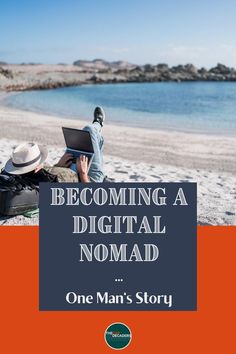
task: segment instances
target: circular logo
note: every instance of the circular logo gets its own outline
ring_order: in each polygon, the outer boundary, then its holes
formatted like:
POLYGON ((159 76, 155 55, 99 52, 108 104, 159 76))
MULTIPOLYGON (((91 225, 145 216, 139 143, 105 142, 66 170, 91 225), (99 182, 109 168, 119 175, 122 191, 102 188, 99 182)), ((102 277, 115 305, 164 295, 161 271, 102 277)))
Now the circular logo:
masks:
POLYGON ((109 325, 105 331, 104 337, 107 344, 107 345, 113 349, 119 350, 125 348, 130 344, 132 336, 131 331, 128 326, 122 323, 114 323, 110 325, 109 325))

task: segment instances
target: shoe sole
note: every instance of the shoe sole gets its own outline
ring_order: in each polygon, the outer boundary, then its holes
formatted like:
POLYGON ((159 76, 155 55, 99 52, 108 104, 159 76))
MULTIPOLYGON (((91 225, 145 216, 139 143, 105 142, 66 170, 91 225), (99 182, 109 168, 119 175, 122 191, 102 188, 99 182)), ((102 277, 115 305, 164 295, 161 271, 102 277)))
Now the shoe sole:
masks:
POLYGON ((105 120, 106 115, 104 110, 101 106, 97 106, 97 109, 98 107, 101 111, 103 116, 103 123, 105 120))

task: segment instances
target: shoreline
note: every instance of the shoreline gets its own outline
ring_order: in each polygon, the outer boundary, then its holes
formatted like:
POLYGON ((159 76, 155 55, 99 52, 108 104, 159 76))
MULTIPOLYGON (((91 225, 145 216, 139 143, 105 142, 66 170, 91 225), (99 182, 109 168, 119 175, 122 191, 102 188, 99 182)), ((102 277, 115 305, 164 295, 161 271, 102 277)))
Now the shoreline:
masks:
MULTIPOLYGON (((110 123, 108 116, 103 131, 106 142, 105 151, 114 156, 127 158, 126 144, 130 147, 128 160, 139 162, 139 156, 146 158, 146 162, 155 164, 160 163, 166 165, 191 168, 202 168, 211 171, 220 171, 225 173, 236 174, 236 137, 228 135, 223 135, 186 132, 174 130, 154 129, 140 127, 128 126, 110 123), (149 152, 145 147, 149 146, 149 152), (160 156, 155 155, 159 152, 160 156), (122 138, 126 137, 126 141, 122 138)), ((10 94, 8 93, 0 94, 0 122, 2 126, 0 132, 0 139, 6 137, 18 140, 18 132, 22 132, 27 138, 31 136, 34 137, 35 133, 30 134, 29 129, 35 128, 40 134, 36 140, 43 144, 49 145, 64 146, 64 141, 61 129, 62 126, 69 126, 80 129, 84 126, 91 123, 92 119, 90 120, 80 119, 79 117, 69 118, 26 110, 14 108, 10 106, 2 104, 2 98, 10 94), (18 131, 14 130, 15 124, 20 124, 18 131)))
MULTIPOLYGON (((127 123, 116 121, 112 121, 111 124, 108 120, 107 124, 119 127, 122 126, 129 128, 132 128, 146 130, 154 130, 158 132, 167 133, 181 133, 186 134, 199 135, 207 137, 210 136, 215 137, 236 138, 236 131, 231 132, 225 131, 221 133, 220 131, 206 131, 202 132, 201 130, 194 129, 196 130, 186 129, 178 129, 174 127, 159 127, 150 125, 146 127, 141 125, 140 123, 136 124, 137 123, 127 123)), ((0 90, 0 106, 8 108, 14 110, 23 112, 27 112, 35 114, 68 120, 80 121, 80 119, 77 115, 76 117, 72 115, 68 116, 65 114, 60 114, 56 113, 48 112, 38 109, 32 109, 21 107, 15 107, 14 104, 8 103, 3 101, 10 96, 19 95, 23 92, 21 91, 14 91, 8 92, 0 90)), ((59 88, 55 88, 52 90, 58 90, 62 89, 61 87, 59 88)), ((85 84, 86 86, 89 85, 93 86, 93 84, 85 84)), ((154 84, 150 82, 146 84, 154 84)), ((31 91, 38 91, 32 89, 31 91)), ((83 84, 78 86, 83 86, 83 84)))
MULTIPOLYGON (((236 223, 236 138, 227 137, 164 131, 158 130, 144 129, 108 124, 109 116, 103 129, 103 134, 105 139, 104 158, 104 165, 105 173, 112 181, 119 182, 198 182, 198 225, 232 225, 236 223)), ((65 150, 65 146, 61 127, 66 126, 80 129, 92 121, 69 119, 14 109, 4 106, 0 103, 0 167, 2 167, 10 156, 14 146, 24 141, 34 141, 48 146, 49 154, 48 163, 52 165, 56 163, 65 150)), ((9 225, 38 224, 38 218, 28 219, 22 216, 18 216, 11 219, 0 217, 0 224, 9 225)))

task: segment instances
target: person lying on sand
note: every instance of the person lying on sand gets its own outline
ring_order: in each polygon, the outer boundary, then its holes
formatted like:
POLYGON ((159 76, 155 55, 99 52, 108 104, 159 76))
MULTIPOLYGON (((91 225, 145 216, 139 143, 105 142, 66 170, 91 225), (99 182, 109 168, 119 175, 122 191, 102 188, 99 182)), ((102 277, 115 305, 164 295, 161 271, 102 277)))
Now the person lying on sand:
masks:
POLYGON ((4 169, 5 172, 12 175, 17 175, 26 176, 31 179, 34 183, 45 182, 76 182, 80 181, 85 183, 94 182, 103 182, 105 177, 103 169, 103 155, 102 151, 104 140, 101 133, 105 117, 105 113, 102 107, 96 107, 94 111, 94 118, 92 124, 86 126, 82 129, 90 133, 94 151, 94 156, 88 171, 88 158, 82 154, 76 161, 77 173, 71 170, 73 155, 66 153, 63 155, 55 166, 51 167, 44 165, 47 158, 48 152, 46 147, 33 143, 25 143, 21 144, 14 149, 12 156, 7 162, 4 169))

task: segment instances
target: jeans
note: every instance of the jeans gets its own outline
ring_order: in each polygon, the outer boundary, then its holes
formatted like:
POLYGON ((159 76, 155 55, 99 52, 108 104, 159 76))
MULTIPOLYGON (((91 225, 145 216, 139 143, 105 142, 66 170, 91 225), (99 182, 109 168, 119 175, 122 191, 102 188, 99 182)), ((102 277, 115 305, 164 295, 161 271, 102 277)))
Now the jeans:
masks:
POLYGON ((103 181, 105 177, 103 167, 103 155, 102 151, 104 140, 101 134, 101 129, 102 129, 101 125, 97 122, 95 122, 85 127, 82 129, 90 133, 94 151, 94 155, 92 160, 88 174, 92 182, 103 182, 103 181))

